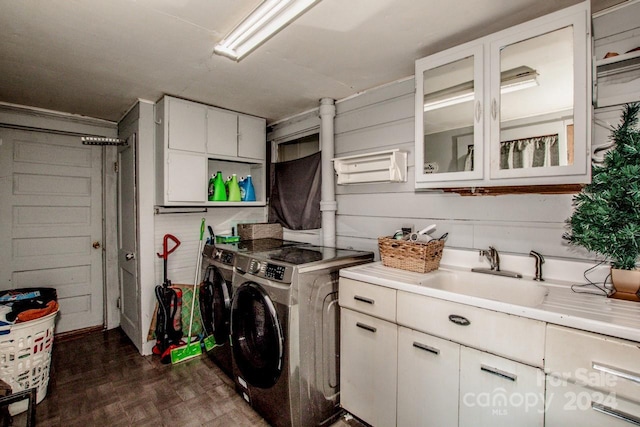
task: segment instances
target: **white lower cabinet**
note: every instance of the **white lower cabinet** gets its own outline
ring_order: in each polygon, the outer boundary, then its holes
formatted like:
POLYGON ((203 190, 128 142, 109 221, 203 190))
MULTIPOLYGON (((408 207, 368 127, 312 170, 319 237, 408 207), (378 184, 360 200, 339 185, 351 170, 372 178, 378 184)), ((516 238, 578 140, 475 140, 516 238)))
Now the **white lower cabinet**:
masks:
POLYGON ((459 426, 489 427, 512 426, 544 426, 545 375, 542 370, 521 363, 463 346, 460 352, 460 389, 459 426))
POLYGON ((564 426, 569 425, 592 426, 640 426, 640 345, 635 342, 549 324, 547 328, 545 370, 547 374, 547 399, 546 426, 564 426))
POLYGON ((504 427, 640 426, 640 343, 490 310, 340 277, 341 335, 341 404, 349 412, 373 426, 504 427))
POLYGON ((397 326, 393 323, 345 308, 341 308, 340 366, 341 374, 341 406, 374 427, 396 426, 397 356, 397 326))
POLYGON ((427 427, 458 426, 458 420, 460 345, 456 343, 438 338, 403 327, 398 327, 398 384, 397 407, 397 426, 420 426, 427 427))
POLYGON ((547 376, 545 424, 546 427, 564 427, 569 426, 592 427, 623 427, 640 426, 640 404, 618 397, 615 392, 596 390, 581 386, 553 376, 547 376))
POLYGON ((543 370, 400 326, 398 330, 398 377, 397 426, 464 426, 472 427, 521 426, 542 426, 544 422, 545 377, 543 370))

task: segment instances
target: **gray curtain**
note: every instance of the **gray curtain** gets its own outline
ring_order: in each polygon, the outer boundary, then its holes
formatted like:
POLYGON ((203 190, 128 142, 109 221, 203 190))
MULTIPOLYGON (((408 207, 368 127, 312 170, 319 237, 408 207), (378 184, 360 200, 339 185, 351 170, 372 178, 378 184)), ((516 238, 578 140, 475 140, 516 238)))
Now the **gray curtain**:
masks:
POLYGON ((500 169, 508 169, 538 167, 559 166, 559 152, 558 135, 552 135, 528 138, 502 142, 500 148, 500 169))
POLYGON ((294 230, 307 230, 321 228, 321 214, 320 210, 321 188, 321 152, 290 161, 275 163, 271 169, 271 192, 269 208, 269 223, 279 223, 284 227, 294 230))

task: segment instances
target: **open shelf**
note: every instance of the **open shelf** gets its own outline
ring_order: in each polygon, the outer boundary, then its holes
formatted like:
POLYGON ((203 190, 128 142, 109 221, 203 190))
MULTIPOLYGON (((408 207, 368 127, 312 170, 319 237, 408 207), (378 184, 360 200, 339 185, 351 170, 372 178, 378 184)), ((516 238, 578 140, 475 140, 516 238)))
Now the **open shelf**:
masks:
POLYGON ((627 53, 596 61, 597 77, 604 77, 616 74, 624 73, 640 69, 640 51, 627 53))

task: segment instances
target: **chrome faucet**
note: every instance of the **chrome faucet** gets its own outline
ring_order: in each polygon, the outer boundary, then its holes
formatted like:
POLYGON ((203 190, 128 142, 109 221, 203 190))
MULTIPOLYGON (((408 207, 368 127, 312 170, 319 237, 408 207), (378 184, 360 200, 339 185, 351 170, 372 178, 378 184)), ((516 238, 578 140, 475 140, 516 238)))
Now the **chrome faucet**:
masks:
POLYGON ((516 278, 520 278, 523 276, 519 273, 508 271, 504 271, 500 269, 500 257, 497 249, 490 245, 488 250, 483 249, 479 251, 480 256, 486 257, 490 264, 490 268, 472 268, 471 271, 476 272, 516 278))
POLYGON ((500 260, 498 251, 493 246, 489 246, 489 250, 480 250, 479 252, 480 256, 485 256, 490 264, 490 269, 494 271, 500 271, 500 260))
POLYGON ((531 250, 529 254, 529 256, 531 256, 535 258, 535 275, 534 280, 537 281, 544 281, 543 277, 542 276, 542 264, 544 264, 545 260, 543 256, 539 253, 535 251, 531 250))

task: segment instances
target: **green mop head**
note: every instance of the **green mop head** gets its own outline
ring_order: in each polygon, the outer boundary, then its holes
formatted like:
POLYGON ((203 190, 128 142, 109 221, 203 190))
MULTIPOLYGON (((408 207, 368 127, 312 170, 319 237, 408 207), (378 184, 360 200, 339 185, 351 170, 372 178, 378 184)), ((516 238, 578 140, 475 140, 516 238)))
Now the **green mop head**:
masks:
POLYGON ((200 342, 198 341, 191 343, 189 339, 185 346, 176 348, 171 351, 171 359, 172 365, 201 355, 202 353, 200 342))

